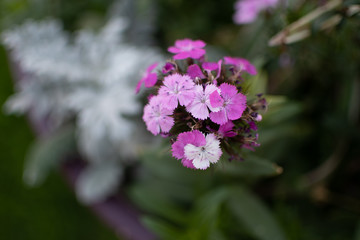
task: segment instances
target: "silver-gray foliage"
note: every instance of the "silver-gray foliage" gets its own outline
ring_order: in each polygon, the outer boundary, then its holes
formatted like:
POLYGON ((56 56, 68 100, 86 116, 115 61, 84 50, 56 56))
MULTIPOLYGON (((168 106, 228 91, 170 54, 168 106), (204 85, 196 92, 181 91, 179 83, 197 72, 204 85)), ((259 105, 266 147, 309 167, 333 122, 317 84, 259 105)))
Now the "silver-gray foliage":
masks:
MULTIPOLYGON (((100 162, 116 162, 120 165, 136 153, 136 142, 132 141, 135 127, 125 116, 140 113, 140 108, 135 95, 134 86, 141 77, 141 73, 152 63, 163 59, 155 48, 134 46, 126 42, 125 34, 128 24, 126 19, 112 17, 104 27, 97 32, 89 30, 81 30, 73 35, 66 33, 59 21, 52 19, 39 22, 29 20, 22 25, 4 32, 1 37, 4 44, 10 51, 13 61, 20 67, 21 73, 17 83, 17 91, 6 103, 5 108, 8 112, 22 114, 30 114, 37 122, 46 120, 53 130, 58 128, 71 120, 75 119, 79 150, 93 166, 101 166, 100 162)), ((93 189, 98 193, 89 193, 91 186, 80 182, 78 186, 86 186, 85 190, 79 192, 82 200, 88 202, 102 198, 100 193, 109 194, 109 189, 102 191, 93 189), (91 196, 88 200, 85 196, 91 196)), ((115 188, 116 184, 112 183, 108 185, 115 188)), ((89 179, 89 177, 80 177, 80 179, 89 179)))

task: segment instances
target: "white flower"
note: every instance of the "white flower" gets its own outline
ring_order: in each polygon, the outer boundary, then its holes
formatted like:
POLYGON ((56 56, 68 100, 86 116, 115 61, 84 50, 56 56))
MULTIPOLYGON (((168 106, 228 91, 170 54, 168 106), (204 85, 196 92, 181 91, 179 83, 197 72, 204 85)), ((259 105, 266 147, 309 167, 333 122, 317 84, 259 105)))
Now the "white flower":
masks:
POLYGON ((192 160, 192 162, 195 168, 200 169, 205 169, 209 167, 211 162, 212 163, 216 163, 219 159, 222 154, 222 152, 220 148, 220 142, 216 137, 214 134, 209 134, 205 137, 206 141, 206 145, 197 147, 192 144, 187 144, 184 148, 185 155, 187 159, 192 160))

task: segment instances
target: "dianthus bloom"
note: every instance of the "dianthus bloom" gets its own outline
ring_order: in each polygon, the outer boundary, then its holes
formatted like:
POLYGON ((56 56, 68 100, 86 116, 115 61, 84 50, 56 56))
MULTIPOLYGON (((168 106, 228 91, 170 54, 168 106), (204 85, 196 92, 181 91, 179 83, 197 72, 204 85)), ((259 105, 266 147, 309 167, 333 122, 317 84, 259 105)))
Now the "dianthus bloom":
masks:
POLYGON ((258 112, 266 109, 267 103, 260 93, 255 99, 249 102, 243 86, 247 76, 256 74, 256 68, 247 60, 242 58, 226 57, 216 62, 207 62, 204 49, 205 43, 199 40, 195 41, 188 39, 176 41, 175 46, 168 49, 176 55, 164 64, 161 71, 157 73, 151 73, 152 69, 148 68, 148 74, 156 74, 155 84, 153 88, 152 96, 144 109, 143 119, 149 131, 155 135, 161 134, 170 138, 172 154, 176 159, 181 160, 182 165, 188 168, 205 170, 219 161, 224 151, 233 159, 239 159, 239 149, 248 149, 252 151, 258 146, 257 124, 262 118, 258 112))
POLYGON ((176 54, 174 57, 175 60, 179 60, 189 58, 198 59, 204 55, 206 53, 204 49, 201 49, 206 45, 203 41, 199 40, 194 41, 190 39, 185 39, 181 40, 178 40, 175 42, 175 46, 168 47, 168 51, 176 54))
POLYGON ((172 127, 174 124, 174 120, 169 116, 172 114, 172 110, 165 108, 163 105, 164 100, 159 96, 155 96, 150 99, 149 104, 145 105, 143 119, 145 122, 148 130, 155 135, 159 134, 161 132, 165 133, 169 132, 172 127))
POLYGON ((221 95, 220 99, 218 92, 214 91, 210 98, 210 104, 214 107, 220 107, 220 110, 212 112, 210 115, 210 119, 214 122, 221 125, 226 123, 230 120, 237 120, 242 116, 243 112, 246 108, 246 96, 243 94, 238 92, 237 88, 233 85, 226 83, 220 84, 221 95))
POLYGON ((144 83, 147 88, 153 87, 156 83, 157 79, 157 74, 151 72, 157 67, 158 63, 155 63, 148 67, 143 77, 138 83, 136 87, 136 92, 137 94, 140 90, 142 83, 144 83))
POLYGON ((278 2, 278 0, 240 0, 236 2, 235 6, 236 12, 233 17, 234 22, 238 24, 246 24, 255 21, 259 13, 259 12, 271 7, 275 6, 278 2))
POLYGON ((178 101, 182 106, 185 106, 192 102, 195 94, 194 90, 194 83, 188 75, 173 74, 164 78, 163 85, 159 90, 159 95, 163 97, 164 101, 163 100, 163 105, 167 108, 171 110, 175 109, 178 105, 178 101))

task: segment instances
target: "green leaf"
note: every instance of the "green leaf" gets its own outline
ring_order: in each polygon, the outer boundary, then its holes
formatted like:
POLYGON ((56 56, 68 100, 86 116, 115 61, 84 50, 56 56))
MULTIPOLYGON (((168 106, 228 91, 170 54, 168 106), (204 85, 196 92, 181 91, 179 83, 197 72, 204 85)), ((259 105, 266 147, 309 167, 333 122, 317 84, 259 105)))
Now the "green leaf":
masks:
POLYGON ((159 239, 165 239, 163 240, 171 239, 173 240, 180 239, 181 233, 181 231, 177 229, 173 226, 167 222, 154 217, 144 217, 141 219, 145 226, 146 226, 151 230, 158 236, 159 236, 159 239))
POLYGON ((196 202, 194 211, 192 211, 191 220, 188 221, 189 225, 189 229, 188 235, 195 235, 199 237, 196 239, 223 239, 222 234, 219 228, 220 221, 220 216, 221 208, 229 195, 229 188, 225 187, 221 187, 210 192, 204 195, 198 200, 196 202), (215 234, 218 237, 213 238, 215 234))
POLYGON ((303 111, 303 105, 300 103, 292 101, 289 101, 284 98, 280 96, 268 96, 264 97, 267 99, 269 105, 268 110, 264 115, 263 120, 260 125, 264 125, 275 126, 287 120, 287 121, 291 118, 293 118, 298 115, 303 111))
POLYGON ((245 189, 241 187, 233 187, 229 201, 229 206, 233 213, 240 223, 242 223, 244 226, 253 237, 259 240, 286 240, 285 235, 270 211, 268 209, 261 201, 245 189))
POLYGON ((237 161, 231 162, 226 161, 226 159, 221 160, 222 164, 219 164, 216 166, 217 170, 224 174, 232 176, 258 177, 274 176, 282 173, 282 168, 275 164, 265 159, 260 158, 255 156, 250 156, 244 160, 246 161, 241 162, 237 161))
POLYGON ((144 183, 142 184, 138 184, 131 187, 129 193, 130 198, 139 206, 143 209, 153 214, 157 214, 157 215, 165 218, 180 224, 185 223, 187 220, 186 212, 182 211, 183 210, 166 196, 166 189, 160 189, 155 185, 150 183, 148 184, 144 183))
POLYGON ((255 76, 251 78, 249 81, 245 81, 243 85, 243 89, 246 89, 246 92, 247 94, 250 98, 255 97, 256 94, 264 93, 266 92, 267 84, 267 80, 268 78, 265 72, 261 71, 255 76))
POLYGON ((70 127, 63 128, 42 139, 38 139, 33 143, 28 152, 25 162, 25 166, 23 178, 24 182, 30 186, 38 186, 43 183, 46 178, 51 170, 57 167, 65 158, 66 154, 75 150, 76 148, 76 144, 74 132, 74 128, 72 126, 70 127))
POLYGON ((360 221, 359 221, 356 227, 355 231, 355 235, 354 240, 360 240, 360 221))

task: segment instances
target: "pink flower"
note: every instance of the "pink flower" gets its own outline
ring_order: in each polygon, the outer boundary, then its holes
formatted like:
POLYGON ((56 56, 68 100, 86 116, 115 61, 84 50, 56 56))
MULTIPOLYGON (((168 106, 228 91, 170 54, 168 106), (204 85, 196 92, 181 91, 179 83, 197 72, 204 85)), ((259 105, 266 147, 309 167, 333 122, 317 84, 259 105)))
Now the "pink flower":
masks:
POLYGON ((148 88, 153 86, 156 84, 157 80, 157 74, 155 73, 150 73, 157 67, 158 63, 153 63, 155 64, 150 65, 147 69, 141 80, 138 83, 136 87, 136 92, 137 94, 140 90, 142 84, 144 81, 145 87, 147 87, 148 88))
POLYGON ((174 110, 178 105, 178 101, 182 106, 186 106, 193 101, 195 95, 193 90, 194 86, 194 83, 191 78, 187 75, 181 75, 176 73, 168 76, 164 78, 164 84, 159 90, 159 95, 163 97, 163 101, 164 107, 169 108, 167 109, 174 110))
POLYGON ((187 70, 187 74, 193 79, 195 79, 197 77, 201 79, 205 78, 205 77, 200 68, 197 64, 193 64, 189 66, 187 70))
MULTIPOLYGON (((228 122, 228 120, 236 120, 241 117, 243 112, 246 108, 246 96, 241 93, 238 93, 237 88, 233 85, 228 84, 224 83, 219 86, 221 93, 221 98, 223 99, 223 103, 219 111, 210 113, 210 119, 214 122, 218 124, 222 125, 228 122)), ((212 107, 218 106, 218 102, 216 98, 216 93, 209 97, 212 107)))
POLYGON ((172 53, 176 54, 173 58, 177 60, 179 60, 189 58, 198 59, 204 55, 205 55, 206 51, 202 48, 206 45, 203 41, 199 40, 194 41, 190 39, 185 39, 181 40, 177 40, 175 43, 175 46, 168 47, 168 51, 172 53))
POLYGON ((233 122, 232 121, 228 121, 228 122, 220 126, 218 132, 219 137, 223 138, 226 137, 233 137, 237 135, 233 130, 232 132, 232 130, 234 126, 233 122))
POLYGON ((166 62, 165 66, 162 68, 162 73, 165 74, 166 74, 175 69, 175 68, 173 64, 169 62, 166 62))
POLYGON ((197 85, 194 87, 194 91, 195 95, 194 99, 187 107, 187 111, 189 112, 196 118, 203 120, 209 117, 209 112, 208 108, 212 111, 219 111, 220 109, 221 108, 212 107, 210 103, 210 94, 214 92, 214 91, 218 91, 218 87, 212 84, 205 86, 205 90, 202 85, 197 85))
POLYGON ((225 63, 225 64, 229 65, 233 65, 238 71, 245 71, 252 75, 256 75, 257 73, 256 68, 247 60, 242 58, 224 57, 225 63))
POLYGON ((175 158, 182 160, 182 164, 187 167, 199 169, 205 169, 209 167, 211 163, 216 163, 219 159, 222 153, 220 146, 220 142, 214 134, 208 134, 205 138, 204 134, 197 130, 193 130, 195 131, 185 132, 179 134, 176 142, 172 146, 172 153, 175 158))
POLYGON ((149 102, 144 108, 143 120, 145 121, 147 128, 152 134, 156 135, 160 133, 161 132, 165 133, 169 132, 172 127, 174 124, 174 120, 171 116, 173 111, 163 107, 163 103, 164 101, 162 97, 160 96, 155 96, 151 98, 149 102))
MULTIPOLYGON (((204 62, 202 65, 203 69, 207 71, 209 75, 210 73, 211 75, 211 71, 215 71, 215 70, 217 71, 217 75, 214 80, 218 79, 221 73, 221 70, 222 60, 219 60, 217 63, 213 62, 204 62)), ((216 84, 216 82, 213 83, 216 84)))
POLYGON ((278 3, 278 0, 239 0, 235 5, 236 12, 233 17, 234 22, 238 24, 245 24, 253 22, 256 18, 260 11, 261 11, 267 8, 274 6, 278 3))

